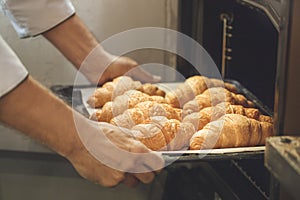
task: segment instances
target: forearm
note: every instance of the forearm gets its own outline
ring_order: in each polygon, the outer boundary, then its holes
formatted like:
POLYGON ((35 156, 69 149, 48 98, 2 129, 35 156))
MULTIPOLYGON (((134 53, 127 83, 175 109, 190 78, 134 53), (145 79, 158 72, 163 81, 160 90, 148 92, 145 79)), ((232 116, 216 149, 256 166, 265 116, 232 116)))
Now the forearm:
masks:
POLYGON ((69 155, 73 147, 80 145, 79 138, 77 134, 73 119, 73 114, 71 108, 69 107, 63 102, 57 98, 30 77, 7 95, 0 99, 0 121, 21 131, 33 138, 45 144, 63 156, 69 155))
POLYGON ((53 44, 69 61, 93 83, 98 83, 98 81, 102 83, 112 78, 110 72, 102 75, 106 69, 116 57, 105 51, 94 36, 92 34, 77 15, 73 15, 73 16, 66 20, 62 23, 51 29, 43 33, 43 36, 53 44))
POLYGON ((82 63, 87 56, 99 43, 82 22, 76 15, 74 15, 57 26, 43 33, 43 36, 49 40, 56 48, 60 50, 65 57, 71 61, 76 68, 79 68, 82 63))

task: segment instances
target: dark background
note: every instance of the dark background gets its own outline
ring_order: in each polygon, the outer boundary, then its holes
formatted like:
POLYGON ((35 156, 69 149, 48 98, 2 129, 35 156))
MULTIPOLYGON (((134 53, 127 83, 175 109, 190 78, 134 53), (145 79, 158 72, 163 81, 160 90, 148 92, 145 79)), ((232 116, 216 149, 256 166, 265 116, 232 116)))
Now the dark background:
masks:
MULTIPOLYGON (((183 33, 188 35, 200 43, 209 53, 221 72, 222 33, 223 29, 223 25, 220 17, 221 13, 226 13, 234 17, 231 25, 234 29, 229 31, 234 36, 228 40, 228 45, 233 51, 228 54, 232 57, 232 61, 227 61, 227 65, 225 78, 238 81, 255 95, 266 105, 272 110, 274 106, 275 80, 277 59, 278 37, 278 33, 266 15, 261 11, 238 3, 234 0, 192 0, 186 1, 182 0, 179 4, 179 30, 183 33)), ((181 58, 178 58, 178 71, 186 77, 197 74, 197 72, 191 65, 181 58)))

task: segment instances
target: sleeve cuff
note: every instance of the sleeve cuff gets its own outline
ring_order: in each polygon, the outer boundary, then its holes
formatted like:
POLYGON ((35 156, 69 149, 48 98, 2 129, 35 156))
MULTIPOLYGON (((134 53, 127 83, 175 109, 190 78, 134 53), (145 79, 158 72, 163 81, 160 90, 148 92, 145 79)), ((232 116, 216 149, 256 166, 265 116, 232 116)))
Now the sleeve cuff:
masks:
POLYGON ((75 13, 75 10, 72 4, 69 0, 7 0, 2 3, 2 8, 5 14, 10 20, 13 26, 20 38, 24 38, 38 35, 54 27, 67 19, 75 13))
POLYGON ((15 54, 8 46, 4 41, 0 35, 0 47, 1 51, 0 58, 0 98, 11 91, 12 90, 20 84, 23 80, 27 78, 28 74, 27 70, 25 68, 21 62, 15 54))

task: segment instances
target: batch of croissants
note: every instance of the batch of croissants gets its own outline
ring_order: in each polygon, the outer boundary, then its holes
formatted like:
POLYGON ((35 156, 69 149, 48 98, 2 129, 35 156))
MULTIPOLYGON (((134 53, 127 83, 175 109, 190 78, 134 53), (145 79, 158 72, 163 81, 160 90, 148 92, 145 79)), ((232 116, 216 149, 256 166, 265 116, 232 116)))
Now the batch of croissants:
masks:
POLYGON ((159 89, 156 85, 147 83, 143 84, 127 76, 120 76, 96 89, 87 102, 91 107, 97 110, 89 117, 93 120, 110 123, 117 126, 130 129, 134 137, 150 149, 156 151, 197 150, 203 149, 224 148, 247 147, 264 145, 267 137, 273 135, 273 122, 272 117, 264 115, 255 106, 255 104, 239 93, 235 85, 224 82, 218 79, 208 78, 200 75, 190 77, 178 85, 176 89, 166 91, 159 89))

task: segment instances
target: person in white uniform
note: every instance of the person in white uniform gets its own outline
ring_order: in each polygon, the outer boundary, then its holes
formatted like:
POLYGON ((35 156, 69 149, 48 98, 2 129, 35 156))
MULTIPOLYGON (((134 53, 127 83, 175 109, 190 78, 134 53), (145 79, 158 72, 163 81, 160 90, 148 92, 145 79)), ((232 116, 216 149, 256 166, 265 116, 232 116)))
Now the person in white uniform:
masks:
MULTIPOLYGON (((46 145, 62 156, 66 157, 72 164, 81 176, 93 182, 106 186, 114 186, 124 181, 134 181, 138 180, 144 183, 148 183, 152 181, 155 175, 155 172, 135 173, 131 174, 108 167, 93 157, 83 144, 77 132, 74 121, 73 115, 81 121, 87 132, 91 134, 99 134, 99 126, 104 134, 109 133, 118 147, 137 153, 144 152, 150 152, 152 159, 145 159, 141 156, 131 163, 126 163, 128 168, 133 167, 138 163, 148 166, 148 168, 153 169, 160 163, 163 165, 163 161, 161 157, 153 153, 143 145, 125 133, 117 127, 104 123, 100 123, 98 127, 91 126, 87 119, 73 110, 30 76, 20 60, 0 36, 0 121, 7 125, 17 129, 46 145)), ((23 38, 41 35, 47 39, 78 69, 86 57, 99 43, 76 14, 74 8, 69 0, 1 0, 1 5, 5 15, 9 17, 12 24, 20 37, 23 38)), ((115 77, 123 74, 138 65, 135 61, 125 57, 120 57, 111 64, 103 75, 100 80, 92 71, 88 70, 81 72, 93 83, 103 83, 115 77)), ((97 48, 99 56, 95 61, 101 67, 101 63, 106 63, 115 57, 111 55, 101 48, 97 48)), ((144 71, 138 69, 135 74, 145 81, 155 82, 157 78, 144 71)), ((107 140, 99 141, 99 145, 102 150, 109 146, 107 140)), ((126 161, 120 160, 121 164, 126 161)), ((113 160, 114 155, 111 156, 113 160)))

